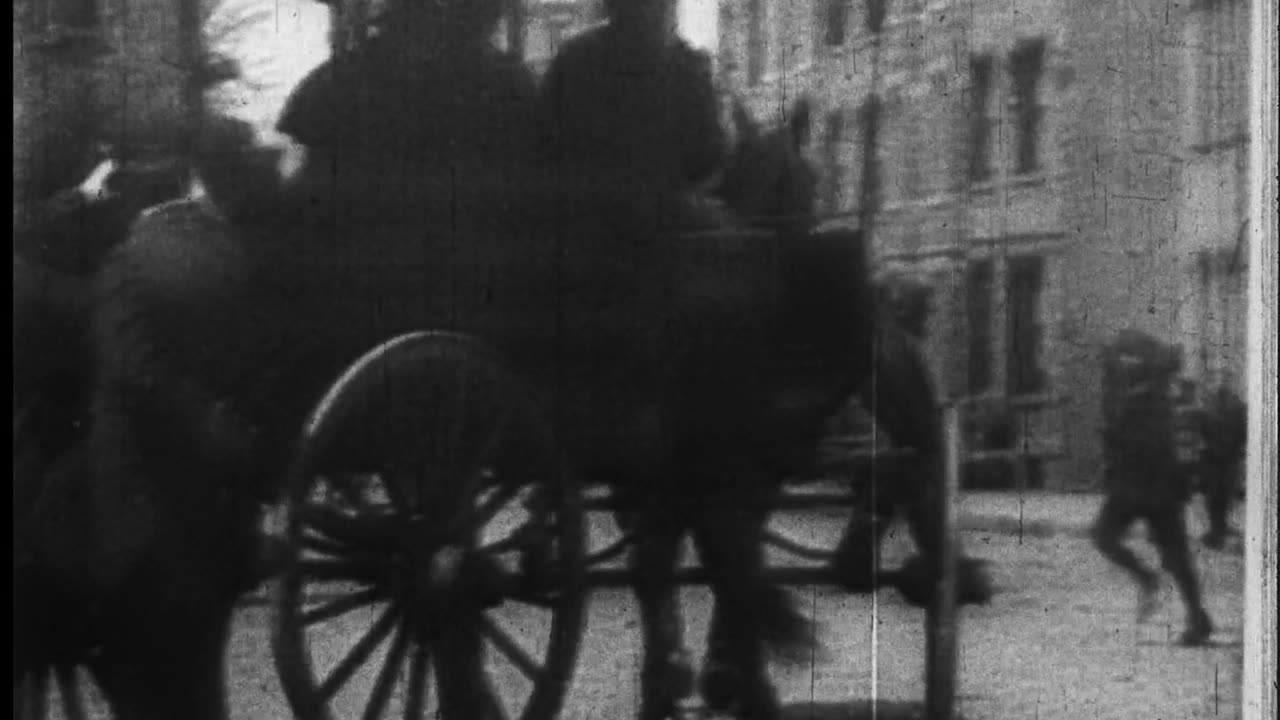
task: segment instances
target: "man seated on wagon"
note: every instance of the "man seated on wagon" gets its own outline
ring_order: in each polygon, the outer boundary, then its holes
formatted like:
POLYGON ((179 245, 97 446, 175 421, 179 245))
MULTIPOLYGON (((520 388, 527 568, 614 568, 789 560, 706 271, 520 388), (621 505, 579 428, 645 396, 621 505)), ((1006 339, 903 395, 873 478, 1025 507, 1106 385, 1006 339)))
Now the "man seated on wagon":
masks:
POLYGON ((537 115, 553 161, 573 180, 586 183, 609 182, 638 201, 675 213, 691 199, 687 193, 707 184, 719 168, 727 148, 708 56, 678 38, 674 0, 606 0, 609 23, 568 41, 558 53, 544 79, 537 115))
POLYGON ((455 187, 474 188, 518 164, 532 146, 532 110, 536 93, 536 83, 518 59, 501 53, 489 40, 503 10, 499 0, 452 0, 447 3, 399 0, 384 14, 382 32, 351 52, 339 54, 313 71, 290 96, 277 127, 305 147, 300 169, 285 181, 285 206, 295 211, 315 211, 323 221, 333 218, 366 221, 394 221, 396 214, 416 211, 431 192, 422 180, 447 181, 455 187))

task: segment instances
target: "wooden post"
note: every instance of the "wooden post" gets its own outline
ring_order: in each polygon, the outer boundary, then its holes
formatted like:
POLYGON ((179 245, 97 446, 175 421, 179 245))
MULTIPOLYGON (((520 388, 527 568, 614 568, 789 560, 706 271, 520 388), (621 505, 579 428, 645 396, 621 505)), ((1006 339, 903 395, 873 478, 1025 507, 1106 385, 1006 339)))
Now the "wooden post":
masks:
POLYGON ((962 443, 959 405, 951 404, 943 410, 945 451, 943 481, 938 497, 939 543, 934 595, 926 617, 926 717, 930 720, 951 720, 954 710, 956 663, 956 647, 958 623, 956 604, 957 594, 956 512, 961 464, 962 443))

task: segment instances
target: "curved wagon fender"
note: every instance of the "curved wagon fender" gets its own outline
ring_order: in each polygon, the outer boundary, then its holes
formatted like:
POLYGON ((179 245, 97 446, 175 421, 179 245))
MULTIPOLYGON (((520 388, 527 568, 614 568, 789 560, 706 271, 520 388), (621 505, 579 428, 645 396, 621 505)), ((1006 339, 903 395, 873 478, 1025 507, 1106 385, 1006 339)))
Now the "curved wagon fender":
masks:
MULTIPOLYGON (((480 362, 505 375, 510 375, 497 352, 479 339, 462 333, 443 331, 417 331, 400 335, 377 346, 352 362, 329 387, 308 416, 299 434, 284 486, 336 459, 333 455, 337 432, 354 419, 372 420, 368 413, 390 412, 393 408, 406 409, 411 413, 421 410, 402 398, 390 398, 386 393, 390 386, 389 381, 399 369, 413 363, 462 358, 469 362, 480 362), (392 400, 391 404, 376 404, 381 400, 392 400)), ((524 412, 535 413, 534 396, 530 392, 526 397, 518 399, 524 412)))

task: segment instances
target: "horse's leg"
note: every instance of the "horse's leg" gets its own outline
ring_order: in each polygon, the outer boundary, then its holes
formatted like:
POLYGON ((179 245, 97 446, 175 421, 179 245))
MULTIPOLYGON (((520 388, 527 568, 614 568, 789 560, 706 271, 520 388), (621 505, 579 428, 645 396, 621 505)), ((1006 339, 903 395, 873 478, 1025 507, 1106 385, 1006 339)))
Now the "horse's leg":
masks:
POLYGON ((895 515, 893 492, 881 489, 882 484, 893 485, 902 482, 895 471, 875 469, 870 475, 870 487, 855 486, 855 492, 860 492, 851 510, 849 521, 833 553, 830 565, 833 579, 849 592, 860 593, 872 592, 876 589, 881 547, 885 535, 891 526, 895 515))
MULTIPOLYGON (((713 710, 725 710, 735 702, 737 683, 734 656, 735 652, 731 622, 727 622, 723 604, 715 594, 713 589, 713 605, 708 637, 708 650, 701 681, 701 690, 704 699, 713 710)), ((744 538, 762 538, 770 513, 771 501, 776 494, 777 487, 761 488, 760 496, 743 508, 740 517, 743 523, 741 533, 744 538)))
POLYGON ((740 718, 776 718, 780 711, 776 693, 767 675, 767 651, 771 650, 790 661, 808 657, 813 648, 811 623, 795 610, 786 591, 764 579, 764 560, 760 531, 767 516, 767 503, 777 485, 768 478, 756 475, 735 484, 738 498, 749 497, 749 504, 706 502, 695 518, 695 539, 704 565, 708 571, 715 602, 712 637, 713 652, 703 682, 703 694, 709 705, 723 709, 737 702, 740 718), (726 664, 731 671, 713 667, 710 663, 726 664))
MULTIPOLYGON (((872 377, 872 410, 877 421, 889 434, 895 445, 916 449, 918 457, 900 471, 890 475, 894 481, 880 486, 894 505, 903 511, 913 538, 927 570, 925 578, 936 577, 937 565, 944 547, 944 539, 940 534, 941 493, 945 482, 945 467, 943 427, 932 377, 921 348, 901 330, 889 328, 878 334, 875 371, 872 377)), ((991 589, 988 581, 978 565, 965 559, 958 537, 952 539, 956 555, 960 559, 957 581, 959 601, 963 603, 984 603, 990 599, 991 589)))
POLYGON ((661 511, 655 506, 633 516, 636 540, 632 550, 633 587, 640 608, 644 645, 644 657, 641 681, 640 720, 661 720, 675 716, 675 701, 688 690, 677 686, 688 682, 675 676, 681 672, 682 636, 674 576, 684 525, 669 510, 661 511))
POLYGON ((754 720, 776 718, 780 710, 775 691, 768 678, 761 617, 762 603, 767 602, 759 585, 760 564, 756 561, 759 549, 759 539, 751 536, 752 522, 742 516, 735 518, 730 511, 712 511, 708 509, 699 519, 694 533, 703 564, 709 569, 715 606, 713 652, 704 671, 701 691, 709 707, 723 711, 736 705, 740 717, 754 720))

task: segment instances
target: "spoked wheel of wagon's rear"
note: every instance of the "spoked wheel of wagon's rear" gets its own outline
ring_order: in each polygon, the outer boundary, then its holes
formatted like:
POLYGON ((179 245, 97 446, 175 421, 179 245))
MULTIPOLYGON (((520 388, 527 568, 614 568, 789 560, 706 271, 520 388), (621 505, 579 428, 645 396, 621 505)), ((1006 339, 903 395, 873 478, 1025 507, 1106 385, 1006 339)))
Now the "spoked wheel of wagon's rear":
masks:
POLYGON ((477 343, 459 335, 420 332, 389 341, 361 358, 338 380, 308 421, 292 471, 283 514, 290 556, 277 583, 274 651, 283 686, 295 714, 304 720, 349 718, 548 719, 557 715, 574 669, 585 603, 582 515, 576 487, 561 463, 550 424, 540 416, 530 394, 477 343))

